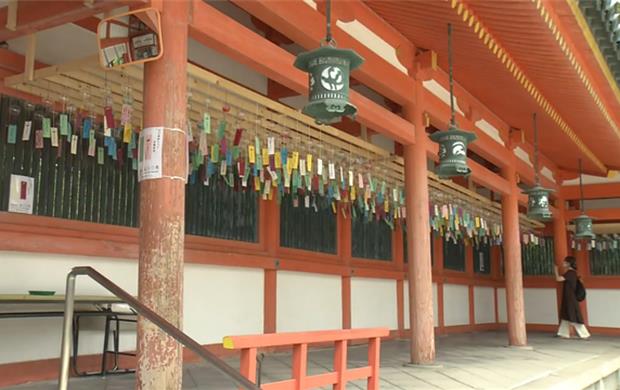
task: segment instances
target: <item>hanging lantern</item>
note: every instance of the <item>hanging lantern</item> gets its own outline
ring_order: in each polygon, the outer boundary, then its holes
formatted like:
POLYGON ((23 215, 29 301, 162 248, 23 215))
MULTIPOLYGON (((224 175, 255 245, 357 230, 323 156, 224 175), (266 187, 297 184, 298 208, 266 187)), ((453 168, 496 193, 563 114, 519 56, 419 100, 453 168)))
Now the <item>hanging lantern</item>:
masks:
POLYGON ((530 218, 541 221, 546 221, 551 220, 553 216, 549 206, 549 201, 550 193, 554 191, 540 186, 538 158, 538 134, 536 122, 536 113, 533 114, 534 138, 534 160, 535 182, 535 187, 523 192, 528 195, 528 210, 527 214, 530 218))
POLYGON ((309 73, 309 102, 303 109, 303 113, 313 117, 319 124, 327 124, 339 122, 342 116, 354 117, 358 109, 349 102, 349 82, 350 72, 358 67, 363 63, 364 59, 353 50, 336 48, 331 33, 331 2, 328 0, 326 7, 327 32, 324 46, 317 49, 299 54, 294 63, 294 67, 309 73))
POLYGON ((450 94, 451 116, 451 121, 449 129, 445 131, 436 132, 430 135, 431 140, 439 144, 439 165, 436 172, 440 178, 448 178, 456 176, 465 176, 470 175, 471 171, 467 164, 467 150, 468 144, 472 142, 477 138, 475 134, 458 129, 455 118, 455 113, 453 87, 452 44, 452 26, 448 23, 448 43, 450 94))
POLYGON ((590 240, 596 237, 593 232, 592 223, 592 218, 591 218, 585 214, 582 214, 574 219, 573 221, 575 225, 575 239, 583 239, 590 240))
POLYGON ((592 218, 591 218, 585 214, 584 205, 583 189, 582 176, 582 163, 580 158, 579 162, 580 180, 580 203, 581 215, 575 218, 573 221, 575 225, 575 234, 574 238, 580 240, 592 240, 595 236, 592 226, 592 218))

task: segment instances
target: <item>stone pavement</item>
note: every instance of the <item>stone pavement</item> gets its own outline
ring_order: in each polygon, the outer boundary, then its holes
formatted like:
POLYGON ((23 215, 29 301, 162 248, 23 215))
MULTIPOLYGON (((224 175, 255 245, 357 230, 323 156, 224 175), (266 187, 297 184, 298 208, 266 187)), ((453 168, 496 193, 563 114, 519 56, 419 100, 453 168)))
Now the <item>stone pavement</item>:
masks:
MULTIPOLYGON (((441 336, 437 338, 437 362, 440 367, 424 368, 403 365, 408 361, 408 342, 404 340, 382 342, 381 359, 381 389, 391 390, 396 389, 542 389, 555 388, 564 390, 584 388, 595 381, 604 369, 610 372, 620 368, 620 337, 593 336, 590 341, 556 339, 549 334, 537 333, 528 334, 531 348, 506 348, 507 337, 504 331, 441 336)), ((192 364, 185 367, 183 389, 233 390, 235 386, 211 367, 199 364, 192 364)), ((71 379, 70 390, 102 390, 133 389, 134 375, 118 375, 104 378, 71 379)), ((262 377, 263 383, 290 378, 291 367, 290 353, 267 354, 263 361, 262 377)), ((310 374, 328 372, 332 366, 332 349, 311 350, 309 355, 308 370, 310 374)), ((366 365, 366 346, 351 346, 349 350, 349 367, 366 365)), ((15 390, 55 390, 55 381, 11 387, 15 390)), ((366 389, 365 382, 360 381, 347 384, 347 389, 366 389)), ((238 360, 230 359, 229 363, 238 368, 238 360)))

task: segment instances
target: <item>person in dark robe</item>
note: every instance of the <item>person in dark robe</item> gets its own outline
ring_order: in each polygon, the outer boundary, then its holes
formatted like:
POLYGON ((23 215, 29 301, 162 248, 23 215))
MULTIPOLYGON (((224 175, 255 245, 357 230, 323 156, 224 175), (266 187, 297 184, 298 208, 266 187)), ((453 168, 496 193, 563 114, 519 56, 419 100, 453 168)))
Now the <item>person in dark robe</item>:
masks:
POLYGON ((562 264, 563 274, 559 275, 557 265, 555 268, 555 276, 557 281, 563 283, 562 290, 562 298, 560 314, 560 325, 557 334, 558 337, 570 339, 570 326, 574 327, 578 335, 582 339, 588 339, 590 334, 584 324, 578 300, 576 295, 578 276, 576 271, 577 267, 575 258, 572 256, 567 256, 562 264))

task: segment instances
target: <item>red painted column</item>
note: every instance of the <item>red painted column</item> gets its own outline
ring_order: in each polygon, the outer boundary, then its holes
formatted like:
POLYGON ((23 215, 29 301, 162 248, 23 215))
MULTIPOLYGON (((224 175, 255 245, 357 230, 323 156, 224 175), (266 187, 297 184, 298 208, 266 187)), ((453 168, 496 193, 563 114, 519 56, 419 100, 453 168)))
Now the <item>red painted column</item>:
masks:
POLYGON ((264 328, 263 333, 276 333, 277 315, 277 270, 273 269, 265 269, 264 272, 264 328))
POLYGON ((512 155, 511 162, 502 169, 502 173, 505 179, 509 181, 511 188, 511 192, 502 196, 502 209, 503 239, 505 262, 505 274, 509 344, 512 346, 523 346, 527 345, 527 338, 525 320, 521 251, 519 227, 518 199, 519 189, 517 186, 515 165, 516 167, 515 157, 512 155))
POLYGON ((565 204, 564 199, 560 196, 558 196, 556 204, 556 211, 554 214, 553 224, 554 246, 555 262, 559 267, 562 263, 564 259, 568 254, 567 234, 565 212, 565 204))
POLYGON ((416 142, 412 145, 406 145, 404 149, 407 227, 408 257, 408 268, 410 319, 412 336, 410 347, 411 362, 417 364, 428 364, 433 362, 435 358, 435 351, 433 311, 432 278, 429 225, 429 200, 427 170, 426 142, 429 142, 425 130, 423 111, 421 105, 421 82, 416 80, 415 97, 415 105, 410 103, 403 107, 404 117, 415 125, 416 142))
MULTIPOLYGON (((186 136, 187 72, 187 28, 189 11, 188 2, 162 2, 161 21, 164 53, 161 59, 144 65, 144 127, 164 127, 163 144, 163 178, 140 182, 139 277, 139 300, 176 326, 180 328, 182 324, 182 305, 185 205, 185 178, 187 174, 186 136)), ((150 322, 139 316, 138 325, 138 359, 136 389, 182 389, 182 360, 181 345, 150 322)))

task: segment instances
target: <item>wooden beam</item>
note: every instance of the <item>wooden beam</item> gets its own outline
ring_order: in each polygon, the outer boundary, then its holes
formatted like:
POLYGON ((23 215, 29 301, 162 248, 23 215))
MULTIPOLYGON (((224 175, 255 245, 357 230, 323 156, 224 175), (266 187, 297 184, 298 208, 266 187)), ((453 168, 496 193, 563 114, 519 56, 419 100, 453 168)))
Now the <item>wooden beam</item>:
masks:
MULTIPOLYGON (((620 198, 620 183, 605 183, 603 184, 589 184, 583 186, 584 198, 589 199, 620 198)), ((575 185, 567 186, 562 187, 562 195, 567 200, 575 200, 580 199, 580 193, 579 186, 575 185)))
POLYGON ((82 1, 56 1, 33 0, 20 2, 17 12, 17 18, 18 24, 14 30, 11 30, 6 27, 9 20, 9 7, 0 9, 0 25, 5 27, 0 29, 0 42, 5 41, 29 34, 86 18, 102 12, 129 5, 142 4, 146 4, 147 0, 113 0, 105 1, 99 0, 95 1, 92 7, 86 7, 82 1))
MULTIPOLYGON (((308 95, 308 75, 293 67, 294 56, 281 48, 220 12, 210 5, 198 0, 194 0, 194 7, 193 20, 189 28, 190 36, 197 41, 226 55, 283 85, 301 94, 308 95)), ((357 120, 371 128, 379 131, 396 141, 405 144, 414 143, 414 129, 412 124, 355 91, 351 91, 350 96, 351 102, 358 107, 359 112, 357 120)))
MULTIPOLYGON (((325 23, 325 17, 302 1, 261 1, 233 0, 234 3, 252 15, 258 18, 303 47, 309 50, 318 48, 324 39, 325 23)), ((384 96, 400 104, 412 101, 414 81, 407 75, 336 25, 335 19, 332 25, 333 35, 339 46, 353 49, 365 59, 365 63, 357 70, 352 73, 355 78, 384 96)))
MULTIPOLYGON (((603 209, 596 209, 586 210, 586 214, 594 220, 595 222, 600 221, 620 221, 620 208, 605 208, 603 209)), ((575 218, 582 214, 580 210, 566 210, 566 217, 568 221, 572 221, 575 218)))
POLYGON ((16 31, 17 27, 17 20, 18 4, 18 0, 9 0, 7 7, 7 12, 6 29, 7 29, 11 31, 16 31))
POLYGON ((35 65, 36 51, 36 34, 34 33, 28 36, 27 41, 27 49, 25 57, 25 67, 24 71, 25 77, 28 81, 32 81, 34 78, 35 65))

